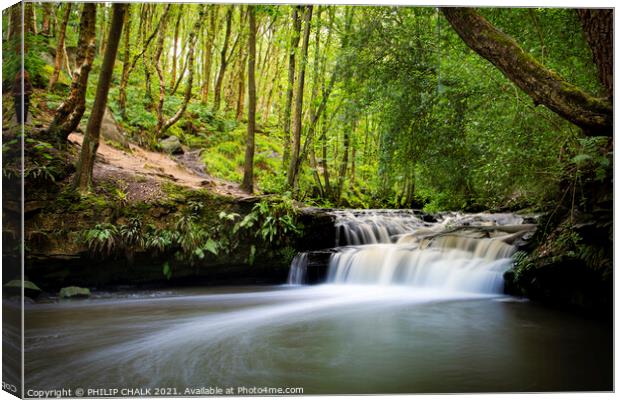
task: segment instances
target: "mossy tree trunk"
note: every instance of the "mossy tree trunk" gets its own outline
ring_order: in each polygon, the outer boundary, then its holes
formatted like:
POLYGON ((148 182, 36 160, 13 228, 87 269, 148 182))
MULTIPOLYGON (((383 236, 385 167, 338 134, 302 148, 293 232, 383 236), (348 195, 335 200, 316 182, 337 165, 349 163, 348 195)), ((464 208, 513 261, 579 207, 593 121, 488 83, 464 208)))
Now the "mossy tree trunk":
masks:
MULTIPOLYGON (((54 69, 49 81, 48 88, 49 91, 53 91, 55 85, 58 80, 59 75, 65 50, 65 41, 66 29, 71 12, 72 6, 71 2, 65 5, 65 12, 63 16, 61 24, 59 28, 59 32, 57 41, 56 52, 54 62, 54 69)), ((49 25, 48 27, 48 33, 49 31, 49 25)), ((50 4, 48 3, 42 3, 45 4, 50 4)))
POLYGON ((593 60, 598 70, 599 79, 607 91, 607 95, 611 98, 613 95, 613 10, 609 9, 578 9, 577 12, 579 18, 587 41, 592 51, 593 56, 593 60))
POLYGON ((92 186, 92 179, 94 163, 99 143, 101 125, 107 103, 107 99, 124 21, 124 16, 126 9, 126 4, 118 3, 112 4, 112 15, 107 43, 101 67, 93 107, 88 121, 86 133, 83 141, 75 179, 74 185, 79 191, 84 192, 88 191, 92 186))
POLYGON ((78 51, 76 59, 77 68, 73 74, 73 80, 68 98, 59 106, 48 129, 48 134, 57 141, 59 147, 65 147, 68 135, 77 128, 85 110, 85 101, 88 79, 92 66, 95 55, 96 45, 96 4, 92 3, 84 3, 80 20, 80 30, 77 47, 78 51))
POLYGON ((256 7, 252 5, 248 6, 249 22, 248 53, 248 117, 246 143, 244 174, 242 188, 251 194, 253 191, 253 163, 255 147, 255 131, 256 109, 256 85, 255 78, 256 44, 256 7))
POLYGON ((536 104, 543 104, 562 117, 583 129, 585 134, 595 136, 612 136, 613 111, 611 103, 608 99, 598 98, 569 83, 553 71, 545 67, 532 56, 526 52, 509 36, 498 30, 472 8, 455 8, 448 7, 442 8, 443 14, 458 34, 470 48, 497 67, 500 71, 533 99, 536 104))

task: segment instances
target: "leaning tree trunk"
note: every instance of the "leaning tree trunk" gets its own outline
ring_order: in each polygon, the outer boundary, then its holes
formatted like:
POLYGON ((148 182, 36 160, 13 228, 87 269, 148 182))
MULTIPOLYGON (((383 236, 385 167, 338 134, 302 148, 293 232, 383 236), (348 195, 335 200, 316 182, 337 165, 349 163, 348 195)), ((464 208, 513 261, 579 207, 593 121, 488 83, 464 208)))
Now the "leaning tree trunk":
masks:
POLYGON ((497 67, 500 71, 533 99, 536 104, 543 104, 563 118, 582 128, 587 135, 596 135, 611 136, 613 132, 613 109, 610 101, 592 96, 581 89, 567 82, 556 73, 540 64, 535 58, 526 52, 509 36, 498 30, 472 8, 448 8, 441 8, 446 18, 465 43, 477 53, 497 67))
MULTIPOLYGON (((65 6, 65 10, 59 31, 57 42, 56 52, 54 62, 54 69, 49 81, 48 88, 49 91, 53 91, 55 85, 58 80, 59 75, 62 63, 63 55, 65 52, 65 41, 66 29, 71 12, 72 4, 68 2, 65 6)), ((48 31, 49 33, 49 26, 48 31)))
POLYGON ((191 98, 194 75, 195 47, 196 47, 197 37, 200 29, 200 25, 204 16, 204 4, 201 4, 199 10, 198 17, 191 31, 188 39, 189 43, 187 67, 188 73, 188 77, 185 90, 183 102, 175 114, 169 119, 163 122, 156 132, 157 137, 162 137, 167 130, 177 122, 183 115, 191 98))
POLYGON ((77 128, 85 110, 85 99, 88 80, 95 54, 96 46, 96 36, 95 32, 96 20, 96 3, 84 3, 80 23, 80 32, 77 47, 78 51, 76 59, 77 68, 73 74, 73 80, 68 98, 59 106, 48 129, 48 134, 55 139, 60 147, 65 147, 68 135, 77 128))
POLYGON ((225 31, 224 40, 220 54, 220 68, 216 79, 214 91, 214 97, 213 112, 217 112, 219 110, 221 102, 221 89, 224 76, 228 61, 227 59, 228 43, 230 38, 232 21, 233 6, 229 6, 231 7, 227 10, 226 19, 226 26, 225 31))
POLYGON ((305 69, 307 62, 307 57, 311 24, 313 6, 306 6, 304 17, 304 30, 301 54, 301 60, 299 72, 297 92, 295 100, 295 106, 293 118, 292 134, 293 138, 292 149, 287 176, 288 187, 295 188, 296 180, 297 176, 296 171, 300 150, 302 123, 303 96, 305 80, 305 69))
POLYGON ((154 55, 153 54, 153 59, 156 71, 159 81, 159 99, 156 111, 158 121, 156 131, 159 132, 165 122, 163 112, 166 90, 166 86, 161 61, 161 56, 163 49, 167 19, 170 9, 170 4, 167 4, 160 20, 160 27, 154 55))
MULTIPOLYGON (((158 24, 149 36, 143 45, 142 49, 139 53, 135 55, 128 68, 125 72, 125 67, 124 65, 119 88, 119 107, 124 119, 126 112, 126 90, 128 83, 129 77, 131 73, 134 69, 139 59, 143 57, 144 54, 147 50, 151 42, 158 32, 159 30, 159 22, 158 24)), ((143 30, 139 26, 138 33, 138 38, 136 39, 136 43, 139 43, 140 33, 143 30)), ((130 51, 126 47, 126 55, 130 51)), ((126 29, 130 29, 130 22, 126 29)), ((145 23, 141 18, 141 24, 145 23)), ((146 29, 145 27, 142 28, 146 29)))
POLYGON ((112 7, 112 15, 107 43, 101 67, 93 107, 88 121, 86 133, 83 141, 75 179, 74 185, 79 191, 84 192, 88 191, 92 186, 92 179, 94 163, 98 147, 102 120, 105 112, 110 85, 123 25, 126 4, 118 3, 114 3, 112 7))
POLYGON ((244 173, 242 188, 251 194, 253 191, 253 163, 255 147, 255 131, 256 109, 256 92, 255 71, 256 49, 256 13, 255 6, 248 6, 249 20, 248 57, 248 118, 246 142, 244 173))
POLYGON ((613 95, 613 9, 578 9, 577 12, 587 41, 592 51, 594 62, 598 70, 599 79, 607 91, 607 95, 611 98, 613 95))

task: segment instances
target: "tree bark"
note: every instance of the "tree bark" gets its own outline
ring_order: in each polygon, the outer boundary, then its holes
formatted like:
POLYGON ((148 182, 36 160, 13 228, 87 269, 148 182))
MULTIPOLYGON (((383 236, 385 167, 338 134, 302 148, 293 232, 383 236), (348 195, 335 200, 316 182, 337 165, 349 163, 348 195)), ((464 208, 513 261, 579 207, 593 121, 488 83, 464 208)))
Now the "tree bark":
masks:
POLYGON ((50 34, 50 22, 51 18, 50 18, 52 11, 52 3, 44 2, 40 4, 42 4, 43 13, 42 14, 42 25, 41 34, 47 36, 51 35, 50 34))
POLYGON ((83 192, 89 191, 92 186, 92 179, 94 163, 99 142, 100 132, 102 120, 106 109, 107 99, 113 71, 123 26, 126 4, 118 3, 112 4, 112 15, 107 43, 101 67, 93 107, 88 121, 86 133, 83 141, 75 179, 74 183, 74 187, 83 192))
MULTIPOLYGON (((6 38, 10 41, 21 36, 22 32, 22 4, 24 4, 20 2, 15 4, 10 7, 9 27, 9 31, 6 38)), ((21 44, 18 45, 19 49, 16 51, 21 51, 21 44)))
POLYGON ((159 98, 156 111, 158 122, 155 131, 160 132, 164 123, 163 109, 166 92, 166 87, 161 61, 161 55, 163 50, 166 26, 168 16, 171 6, 169 2, 165 7, 163 14, 161 17, 159 31, 154 54, 153 56, 153 60, 159 81, 159 98))
POLYGON ((65 43, 66 29, 71 12, 72 4, 68 2, 65 6, 65 12, 59 29, 59 33, 57 41, 56 52, 54 62, 54 69, 49 81, 48 88, 49 91, 53 91, 55 85, 58 80, 59 75, 62 64, 63 55, 65 52, 65 43))
POLYGON ((237 121, 241 121, 243 114, 243 112, 245 101, 244 97, 245 93, 245 63, 247 59, 247 55, 246 57, 240 58, 240 63, 238 80, 237 95, 238 93, 236 108, 236 117, 237 121))
POLYGON ((101 23, 100 28, 102 33, 100 42, 99 47, 98 53, 101 54, 105 51, 106 46, 107 42, 107 38, 106 34, 107 30, 107 7, 105 3, 101 3, 102 10, 101 15, 101 23))
POLYGON ((96 45, 96 3, 84 3, 80 20, 80 30, 77 47, 78 51, 76 59, 77 69, 74 71, 72 83, 68 98, 62 103, 56 111, 53 119, 48 129, 48 135, 55 138, 60 148, 65 146, 68 135, 77 128, 85 110, 85 101, 88 79, 92 66, 95 55, 96 45))
POLYGON ((607 94, 611 99, 613 95, 613 9, 578 9, 577 12, 587 41, 592 51, 594 63, 597 67, 599 78, 601 82, 607 91, 607 94))
MULTIPOLYGON (((177 13, 178 13, 175 25, 174 34, 173 50, 172 59, 172 69, 171 74, 170 89, 172 90, 176 81, 177 69, 177 57, 179 34, 179 30, 182 14, 182 10, 183 4, 180 4, 177 13)), ((164 29, 160 28, 160 31, 164 29)))
POLYGON ((217 6, 212 6, 209 15, 209 23, 207 28, 206 41, 204 51, 204 58, 203 71, 204 75, 203 84, 201 92, 201 103, 206 104, 208 99, 211 81, 211 76, 213 52, 213 45, 216 32, 216 20, 217 6))
POLYGON ((294 91, 296 65, 296 53, 300 38, 301 30, 301 19, 299 13, 301 6, 293 6, 291 17, 293 24, 293 31, 291 36, 291 40, 289 48, 289 58, 287 87, 284 114, 284 124, 283 128, 284 132, 283 153, 283 166, 286 166, 290 160, 290 154, 291 140, 290 136, 292 103, 294 91))
POLYGON ((443 13, 448 21, 459 35, 470 48, 497 67, 500 71, 533 99, 536 104, 543 104, 563 118, 582 128, 585 134, 596 136, 600 135, 609 136, 613 134, 613 109, 610 101, 594 97, 566 81, 556 73, 548 69, 541 64, 532 56, 526 52, 509 36, 498 30, 472 8, 442 8, 443 13))
POLYGON ((118 101, 122 119, 126 119, 126 86, 128 82, 129 76, 131 57, 131 45, 130 41, 131 31, 131 3, 128 3, 125 15, 125 19, 123 35, 124 48, 123 57, 123 67, 121 75, 121 82, 119 88, 119 97, 118 101))
POLYGON ((249 20, 248 57, 248 118, 245 156, 244 175, 242 184, 242 188, 251 194, 253 191, 253 163, 255 147, 255 131, 256 109, 256 89, 255 74, 256 52, 256 7, 252 5, 248 6, 249 20))
POLYGON ((293 120, 292 133, 293 139, 291 156, 288 169, 287 179, 289 187, 295 188, 297 173, 296 173, 300 149, 302 124, 303 96, 305 80, 305 69, 307 62, 307 57, 311 24, 313 6, 305 6, 303 39, 301 53, 301 61, 299 69, 299 73, 293 120))
POLYGON ((214 96, 213 112, 217 112, 219 110, 221 102, 221 90, 223 79, 228 62, 227 58, 228 44, 230 39, 232 22, 233 6, 230 6, 227 11, 226 16, 226 26, 225 31, 224 40, 220 54, 220 68, 217 77, 214 90, 215 91, 214 96))

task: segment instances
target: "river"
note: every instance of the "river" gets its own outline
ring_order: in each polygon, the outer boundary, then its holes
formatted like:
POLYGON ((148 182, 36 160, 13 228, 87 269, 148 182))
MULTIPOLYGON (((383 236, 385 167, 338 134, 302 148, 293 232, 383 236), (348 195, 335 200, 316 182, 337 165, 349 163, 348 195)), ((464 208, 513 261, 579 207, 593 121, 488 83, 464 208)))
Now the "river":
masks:
POLYGON ((206 289, 202 288, 107 296, 101 299, 32 305, 26 309, 26 388, 39 389, 88 387, 175 387, 181 392, 190 387, 213 386, 234 386, 302 387, 305 393, 391 393, 576 390, 610 390, 612 382, 612 340, 610 326, 505 296, 464 294, 361 286, 325 285, 309 287, 254 287, 206 289))
POLYGON ((450 216, 428 224, 414 214, 366 212, 338 214, 339 240, 322 285, 304 285, 308 257, 300 254, 292 266, 288 284, 273 286, 218 287, 106 293, 98 292, 92 299, 28 304, 25 311, 25 354, 26 388, 40 390, 60 388, 171 388, 174 394, 187 394, 186 389, 242 387, 302 388, 304 394, 387 393, 519 392, 588 390, 613 390, 613 341, 611 324, 587 319, 503 294, 503 273, 510 267, 517 244, 532 229, 521 217, 508 215, 450 216))

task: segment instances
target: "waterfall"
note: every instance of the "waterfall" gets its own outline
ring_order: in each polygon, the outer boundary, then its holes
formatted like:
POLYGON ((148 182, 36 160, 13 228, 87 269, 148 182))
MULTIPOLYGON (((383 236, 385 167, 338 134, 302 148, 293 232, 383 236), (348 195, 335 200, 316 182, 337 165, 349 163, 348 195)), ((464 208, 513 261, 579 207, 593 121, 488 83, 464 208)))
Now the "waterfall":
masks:
POLYGON ((510 224, 522 224, 523 218, 509 214, 482 214, 464 215, 456 213, 441 214, 436 222, 427 222, 412 211, 370 210, 336 212, 337 241, 345 245, 330 259, 327 282, 336 284, 398 285, 456 291, 483 293, 501 293, 503 289, 503 274, 512 265, 511 257, 516 248, 501 239, 513 236, 492 234, 494 227, 510 224))
POLYGON ((294 258, 291 265, 287 281, 288 284, 295 285, 300 285, 305 283, 308 261, 307 253, 298 253, 294 258))
MULTIPOLYGON (((446 213, 434 216, 425 216, 410 210, 334 210, 337 247, 329 262, 325 283, 347 285, 390 285, 451 291, 495 294, 503 292, 503 274, 511 267, 512 261, 511 257, 516 249, 512 244, 534 229, 536 225, 524 224, 524 217, 512 214, 472 214, 446 213)), ((308 253, 300 253, 293 259, 287 283, 298 285, 305 283, 308 265, 308 253)))

